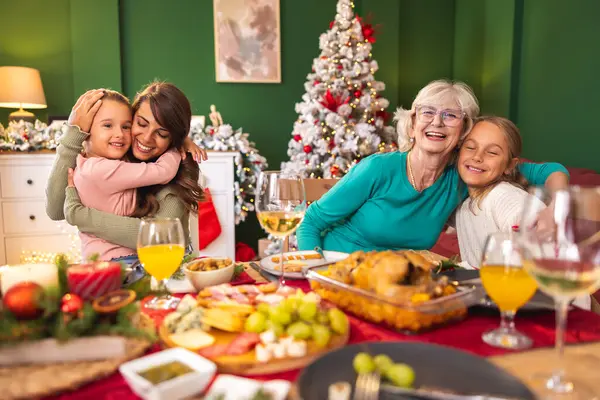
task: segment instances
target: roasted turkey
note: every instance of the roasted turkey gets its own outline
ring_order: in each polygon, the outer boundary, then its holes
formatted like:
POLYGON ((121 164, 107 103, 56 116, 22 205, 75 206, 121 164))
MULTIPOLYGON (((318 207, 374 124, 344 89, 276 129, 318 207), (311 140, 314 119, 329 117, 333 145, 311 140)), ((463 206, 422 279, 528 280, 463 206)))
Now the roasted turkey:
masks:
POLYGON ((433 270, 439 266, 439 262, 431 257, 427 253, 410 250, 403 251, 359 252, 353 253, 346 259, 330 266, 329 275, 332 279, 370 291, 382 296, 388 297, 400 302, 410 301, 417 294, 428 294, 431 298, 441 296, 444 288, 447 284, 447 279, 434 279, 433 270))

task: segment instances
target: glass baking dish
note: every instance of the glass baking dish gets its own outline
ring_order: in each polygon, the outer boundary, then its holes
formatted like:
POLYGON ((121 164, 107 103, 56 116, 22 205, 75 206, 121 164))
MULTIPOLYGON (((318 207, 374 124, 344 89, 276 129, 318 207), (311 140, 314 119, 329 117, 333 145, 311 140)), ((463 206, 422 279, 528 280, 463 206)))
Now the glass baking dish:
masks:
POLYGON ((478 303, 482 300, 482 292, 472 285, 452 285, 457 292, 434 299, 416 303, 401 303, 390 297, 385 297, 372 292, 349 285, 319 273, 328 268, 329 264, 306 268, 305 275, 310 282, 311 288, 322 298, 331 302, 341 309, 369 322, 386 325, 392 329, 405 333, 418 333, 436 328, 451 322, 463 319, 467 314, 467 308, 478 303))

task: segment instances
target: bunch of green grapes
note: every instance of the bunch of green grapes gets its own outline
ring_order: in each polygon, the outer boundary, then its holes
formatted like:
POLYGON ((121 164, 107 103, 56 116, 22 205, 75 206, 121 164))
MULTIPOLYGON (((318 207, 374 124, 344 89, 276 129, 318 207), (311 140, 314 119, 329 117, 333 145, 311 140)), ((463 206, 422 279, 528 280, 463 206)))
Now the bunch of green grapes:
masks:
POLYGON ((278 338, 285 335, 301 340, 314 340, 319 347, 327 347, 332 334, 346 335, 349 328, 349 323, 346 315, 338 309, 334 308, 327 310, 320 309, 315 301, 304 301, 301 297, 293 296, 285 299, 277 305, 259 304, 256 311, 247 318, 244 329, 248 332, 261 333, 268 330, 272 330, 278 338))
POLYGON ((356 355, 353 361, 353 367, 358 374, 370 373, 375 371, 394 385, 400 387, 411 388, 415 379, 415 374, 413 369, 409 365, 401 363, 395 363, 386 355, 382 354, 372 357, 368 353, 361 352, 356 355))

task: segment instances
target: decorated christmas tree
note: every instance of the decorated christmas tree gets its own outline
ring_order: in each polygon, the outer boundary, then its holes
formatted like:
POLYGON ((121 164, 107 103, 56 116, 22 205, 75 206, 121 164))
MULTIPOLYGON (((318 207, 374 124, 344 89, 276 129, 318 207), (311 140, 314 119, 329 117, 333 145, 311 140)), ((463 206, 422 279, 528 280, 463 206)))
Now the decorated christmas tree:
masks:
POLYGON ((308 74, 302 102, 296 104, 296 112, 300 115, 295 123, 288 147, 289 162, 282 163, 282 170, 289 173, 299 173, 305 177, 318 178, 341 177, 362 158, 378 151, 384 151, 394 146, 395 128, 386 125, 390 115, 386 112, 389 102, 378 94, 385 88, 384 83, 376 81, 373 74, 377 71, 378 65, 371 55, 372 44, 375 43, 374 28, 354 13, 352 0, 338 0, 335 20, 330 23, 330 29, 320 36, 319 45, 322 54, 313 61, 312 72, 308 74))

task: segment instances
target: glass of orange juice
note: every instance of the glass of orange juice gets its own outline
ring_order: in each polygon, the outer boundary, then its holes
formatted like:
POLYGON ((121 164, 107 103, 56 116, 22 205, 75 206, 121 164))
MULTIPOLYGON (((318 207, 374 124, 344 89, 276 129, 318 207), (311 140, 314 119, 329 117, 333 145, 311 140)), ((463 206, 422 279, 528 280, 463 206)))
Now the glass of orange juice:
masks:
POLYGON ((158 291, 163 294, 152 299, 145 305, 147 308, 167 310, 177 307, 179 299, 170 295, 166 286, 166 282, 179 267, 183 259, 185 251, 185 239, 182 224, 178 218, 150 218, 142 220, 138 234, 137 245, 138 257, 146 272, 157 280, 159 286, 158 291))
POLYGON ((520 254, 514 233, 494 233, 487 238, 483 254, 480 275, 482 283, 488 295, 498 307, 501 313, 501 322, 500 327, 483 334, 482 338, 484 342, 496 347, 511 349, 524 349, 532 346, 532 341, 529 337, 516 330, 514 320, 517 310, 527 303, 537 290, 537 285, 534 279, 530 277, 523 267, 520 254))

